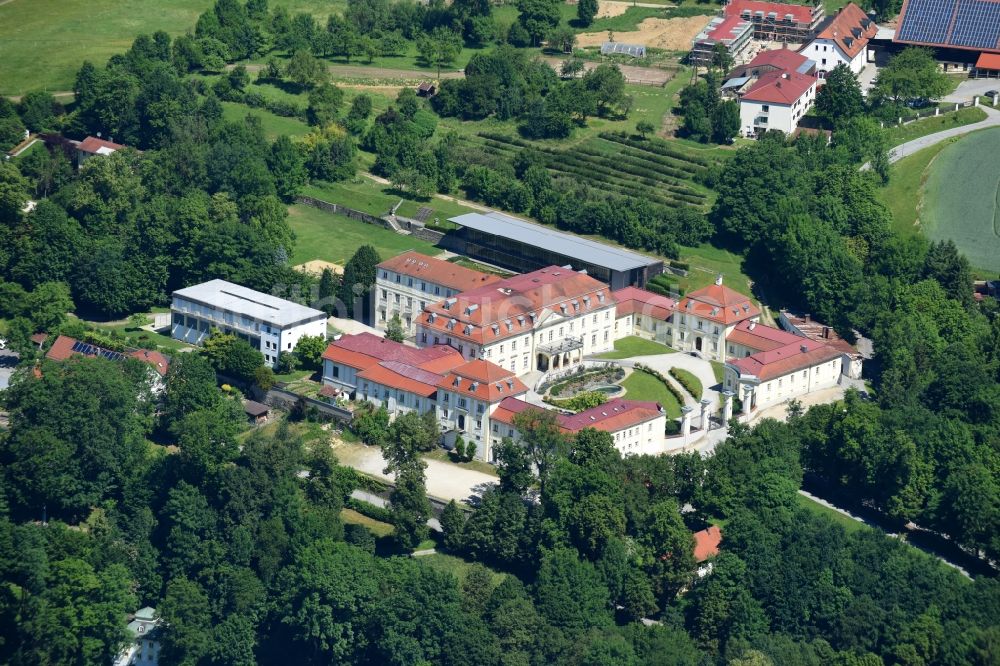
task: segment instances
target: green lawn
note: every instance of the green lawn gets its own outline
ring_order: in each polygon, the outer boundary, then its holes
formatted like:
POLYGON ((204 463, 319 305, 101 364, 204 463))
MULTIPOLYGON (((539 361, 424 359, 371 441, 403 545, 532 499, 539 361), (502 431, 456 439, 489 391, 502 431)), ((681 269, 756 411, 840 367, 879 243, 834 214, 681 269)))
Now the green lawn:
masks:
POLYGON ((667 346, 644 338, 636 336, 628 336, 615 341, 614 346, 615 350, 598 355, 599 358, 608 359, 622 359, 639 356, 673 353, 677 351, 667 346))
POLYGON ((340 511, 340 517, 345 524, 353 524, 360 525, 366 528, 378 538, 384 537, 390 535, 394 530, 394 526, 390 524, 373 519, 358 512, 352 509, 345 508, 340 511))
POLYGON ((379 216, 386 214, 402 200, 402 204, 396 212, 400 215, 413 218, 422 207, 431 208, 433 212, 426 221, 433 222, 435 218, 445 222, 449 218, 474 211, 455 202, 437 198, 420 199, 359 175, 355 180, 335 183, 320 182, 308 185, 302 190, 303 194, 334 203, 338 203, 369 214, 379 216))
POLYGON ((158 350, 171 355, 183 349, 191 349, 192 345, 176 340, 167 335, 135 328, 131 323, 123 324, 105 324, 97 322, 86 322, 102 335, 109 336, 112 331, 122 334, 126 345, 143 348, 147 348, 150 342, 154 344, 158 350))
POLYGON ((635 370, 620 384, 627 390, 623 398, 631 400, 654 401, 658 402, 665 408, 668 418, 678 418, 681 414, 681 405, 673 394, 655 376, 643 371, 635 370))
POLYGON ((824 515, 844 527, 846 531, 851 532, 861 531, 871 529, 864 524, 855 520, 817 502, 806 496, 796 493, 797 501, 800 507, 808 511, 817 515, 824 515))
POLYGON ((710 361, 716 381, 721 384, 724 380, 725 365, 721 362, 715 361, 710 361))
POLYGON ((894 227, 897 232, 905 234, 919 234, 917 219, 918 206, 922 194, 921 191, 926 178, 927 168, 942 150, 957 139, 951 139, 926 148, 900 160, 893 165, 891 171, 890 182, 879 191, 880 199, 888 206, 892 213, 894 227))
MULTIPOLYGON (((431 567, 454 575, 458 580, 461 585, 473 564, 459 557, 438 552, 434 554, 417 558, 418 562, 431 567)), ((494 585, 498 585, 505 578, 506 574, 489 569, 492 575, 494 585)))
POLYGON ((296 118, 280 116, 263 109, 250 108, 243 104, 228 102, 222 102, 223 108, 223 116, 226 120, 233 121, 241 120, 249 115, 259 118, 266 137, 272 141, 282 134, 294 137, 306 135, 310 129, 306 123, 296 118))
POLYGON ((915 139, 944 130, 979 122, 987 118, 987 113, 980 108, 971 107, 961 109, 956 112, 945 113, 941 115, 922 119, 909 124, 891 128, 887 132, 892 147, 915 139))
POLYGON ((705 243, 696 247, 680 246, 681 259, 690 265, 689 276, 678 278, 679 285, 686 293, 707 286, 713 283, 718 275, 722 274, 726 285, 744 294, 750 294, 750 279, 742 272, 743 257, 737 254, 705 243))
POLYGON ((703 397, 704 393, 701 381, 692 373, 681 368, 672 368, 671 373, 678 382, 687 391, 690 386, 689 392, 695 400, 699 400, 703 397))
POLYGON ((316 259, 323 260, 343 265, 362 244, 372 244, 383 259, 398 255, 408 250, 413 250, 433 256, 440 252, 433 245, 413 237, 399 234, 387 229, 302 205, 289 206, 289 224, 297 236, 295 251, 290 261, 293 265, 316 259))
MULTIPOLYGON (((11 0, 0 6, 0 95, 19 95, 32 90, 66 91, 72 88, 75 74, 85 59, 101 66, 112 55, 126 51, 137 34, 164 30, 174 37, 193 30, 199 15, 213 5, 212 0, 11 0)), ((325 25, 325 17, 346 7, 346 0, 270 0, 270 8, 281 6, 292 12, 311 12, 325 25)))
POLYGON ((966 135, 942 150, 928 171, 921 211, 921 226, 928 238, 935 241, 952 240, 973 266, 986 274, 995 276, 1000 269, 1000 236, 997 231, 1000 220, 1000 202, 997 195, 1000 190, 1000 172, 997 168, 997 157, 1000 152, 1000 128, 993 128, 966 135))

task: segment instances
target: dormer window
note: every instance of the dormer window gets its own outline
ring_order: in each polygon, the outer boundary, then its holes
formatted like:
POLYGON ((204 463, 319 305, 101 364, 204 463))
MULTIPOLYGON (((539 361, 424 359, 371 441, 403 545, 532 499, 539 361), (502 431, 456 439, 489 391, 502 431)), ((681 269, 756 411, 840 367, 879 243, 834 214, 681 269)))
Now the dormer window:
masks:
POLYGON ((479 385, 479 382, 473 381, 470 385, 470 387, 469 387, 471 391, 476 391, 479 385))
POLYGON ((498 335, 499 333, 499 325, 494 323, 491 327, 494 335, 498 335))
POLYGON ((560 307, 561 312, 564 314, 566 314, 568 310, 566 304, 561 304, 560 307))
POLYGON ((458 387, 459 387, 461 383, 461 379, 460 377, 456 376, 453 381, 453 386, 457 388, 458 387))
POLYGON ((522 315, 517 318, 519 324, 523 326, 525 322, 525 317, 522 315))

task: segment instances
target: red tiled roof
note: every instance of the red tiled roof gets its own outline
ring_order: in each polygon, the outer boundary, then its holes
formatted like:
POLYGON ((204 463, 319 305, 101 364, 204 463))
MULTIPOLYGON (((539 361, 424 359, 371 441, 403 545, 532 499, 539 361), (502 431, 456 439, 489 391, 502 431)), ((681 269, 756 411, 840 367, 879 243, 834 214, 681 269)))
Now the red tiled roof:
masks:
POLYGON ((713 284, 690 293, 678 303, 676 310, 683 314, 689 314, 728 325, 747 319, 759 316, 761 311, 752 303, 748 297, 726 286, 719 284, 713 284))
POLYGON ((804 338, 793 333, 787 332, 780 329, 745 320, 736 325, 732 333, 726 339, 727 343, 735 343, 757 351, 768 351, 792 344, 796 344, 804 338))
POLYGON ((834 41, 840 49, 852 59, 863 49, 868 42, 878 32, 878 27, 859 6, 852 2, 846 5, 827 21, 817 35, 816 39, 826 39, 834 41))
POLYGON ((113 151, 125 148, 125 146, 108 141, 93 136, 89 136, 76 147, 82 152, 93 154, 97 154, 102 148, 113 151))
POLYGON ((842 352, 820 342, 806 338, 797 338, 797 342, 775 349, 756 353, 728 363, 738 369, 741 375, 752 375, 763 381, 781 376, 839 358, 842 352))
POLYGON ((694 555, 695 560, 699 563, 704 561, 713 556, 718 554, 722 538, 721 529, 717 526, 713 525, 705 530, 700 531, 693 534, 695 542, 694 555))
POLYGON ((787 14, 792 14, 794 22, 809 24, 812 20, 812 10, 810 6, 751 0, 735 0, 724 8, 725 16, 741 16, 744 10, 749 10, 751 14, 761 11, 766 16, 773 11, 780 20, 787 14))
POLYGON ((979 55, 976 64, 976 68, 979 69, 1000 70, 1000 53, 988 53, 984 52, 979 55))
POLYGON ((468 290, 480 285, 493 283, 499 281, 500 277, 484 273, 449 262, 424 255, 414 251, 409 251, 378 264, 378 268, 388 270, 460 291, 468 290))
MULTIPOLYGON (((661 417, 664 413, 660 405, 655 402, 625 400, 620 398, 611 400, 601 405, 573 415, 557 414, 557 422, 563 432, 574 433, 589 427, 612 433, 661 417)), ((514 416, 530 409, 541 409, 536 406, 516 398, 505 398, 499 405, 490 418, 509 425, 513 425, 514 416)))
POLYGON ((461 293, 456 297, 428 305, 418 319, 420 325, 453 338, 483 344, 531 332, 535 326, 532 317, 539 318, 544 310, 582 314, 614 304, 615 299, 607 285, 586 274, 555 266, 504 279, 461 293))
POLYGON ((48 334, 44 333, 37 333, 30 336, 30 340, 37 345, 43 344, 48 338, 48 334))
POLYGON ((770 66, 777 69, 795 71, 810 59, 793 50, 789 49, 773 49, 760 52, 749 62, 740 69, 752 69, 756 67, 770 66))
POLYGON ((426 397, 434 396, 436 389, 436 383, 441 379, 438 374, 407 364, 395 361, 384 361, 373 365, 358 373, 358 378, 374 382, 390 388, 405 391, 426 397))
POLYGON ((353 335, 345 335, 329 344, 321 358, 359 369, 366 369, 382 361, 396 361, 436 372, 441 372, 462 363, 462 356, 454 349, 443 344, 419 349, 407 346, 370 333, 362 333, 353 335))
MULTIPOLYGON (((78 340, 69 336, 59 335, 46 353, 46 358, 56 361, 64 361, 75 355, 94 357, 97 354, 83 354, 72 349, 78 340)), ((144 362, 152 366, 161 376, 165 376, 169 367, 169 361, 161 352, 137 349, 120 353, 144 362)), ((103 351, 103 348, 91 344, 92 349, 103 351)))
POLYGON ((671 298, 635 287, 630 286, 616 291, 615 296, 617 303, 616 317, 620 317, 635 313, 656 318, 664 321, 668 319, 676 305, 676 301, 671 298))
POLYGON ((762 74, 741 98, 742 100, 785 105, 791 105, 805 95, 817 82, 816 77, 801 74, 794 71, 772 71, 762 74))
POLYGON ((516 377, 515 373, 483 359, 476 359, 453 369, 438 380, 436 384, 438 388, 462 394, 489 403, 501 401, 512 396, 522 395, 528 391, 528 387, 516 377))

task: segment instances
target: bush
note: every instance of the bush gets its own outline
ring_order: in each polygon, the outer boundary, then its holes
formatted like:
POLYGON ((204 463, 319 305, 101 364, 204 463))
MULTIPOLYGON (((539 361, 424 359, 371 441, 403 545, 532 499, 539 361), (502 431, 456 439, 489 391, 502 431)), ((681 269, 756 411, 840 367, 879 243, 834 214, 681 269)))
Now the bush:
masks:
POLYGON ((659 372, 643 364, 636 363, 633 369, 645 372, 653 376, 661 382, 666 388, 677 400, 679 404, 683 406, 685 402, 684 396, 659 372))
POLYGON ((347 508, 353 509, 359 513, 373 519, 381 522, 392 523, 392 515, 390 509, 378 506, 366 501, 350 497, 346 503, 347 508))
POLYGON ((700 400, 702 396, 702 387, 696 377, 689 372, 676 368, 670 368, 669 373, 677 382, 681 384, 688 393, 697 400, 700 400))
POLYGON ((550 398, 545 399, 546 402, 560 408, 576 412, 584 411, 591 408, 599 406, 607 401, 607 395, 599 391, 588 391, 577 394, 572 398, 561 400, 554 400, 550 398))

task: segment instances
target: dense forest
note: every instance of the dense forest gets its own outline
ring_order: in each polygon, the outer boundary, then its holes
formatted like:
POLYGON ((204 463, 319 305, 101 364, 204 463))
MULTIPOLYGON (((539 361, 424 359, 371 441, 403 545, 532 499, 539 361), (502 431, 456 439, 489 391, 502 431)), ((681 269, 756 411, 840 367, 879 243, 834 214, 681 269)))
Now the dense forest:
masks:
MULTIPOLYGON (((1000 588, 993 577, 970 579, 878 530, 846 528, 803 507, 796 491, 806 482, 878 513, 902 529, 909 521, 945 536, 974 556, 1000 558, 1000 394, 1000 311, 992 300, 972 301, 970 267, 953 245, 897 235, 875 191, 890 174, 879 124, 860 114, 838 125, 831 141, 768 135, 721 164, 700 165, 698 179, 719 193, 711 210, 663 205, 554 177, 532 133, 544 127, 572 131, 591 116, 628 113, 621 74, 609 66, 566 81, 514 48, 546 36, 548 1, 522 0, 515 36, 492 34, 489 3, 354 3, 326 26, 251 2, 218 1, 188 37, 144 36, 102 68, 85 62, 76 80, 76 102, 66 109, 42 92, 14 104, 0 99, 0 130, 58 131, 74 139, 98 132, 130 147, 76 169, 59 147, 0 165, 0 315, 24 360, 3 400, 11 422, 0 434, 0 663, 105 664, 125 639, 125 615, 148 603, 164 616, 162 663, 555 664, 832 664, 846 666, 995 664, 1000 658, 1000 588), (339 512, 363 480, 336 462, 323 431, 296 412, 278 428, 248 433, 235 391, 219 389, 215 372, 263 386, 260 354, 229 336, 218 336, 199 353, 176 354, 159 396, 142 364, 91 359, 37 363, 31 333, 81 332, 67 312, 117 317, 146 311, 178 287, 217 276, 307 302, 351 291, 330 276, 319 282, 288 267, 295 244, 285 206, 308 180, 340 180, 356 173, 358 149, 375 155, 372 170, 413 193, 456 192, 581 233, 596 233, 672 257, 678 244, 709 240, 745 254, 744 268, 767 304, 810 311, 849 337, 858 331, 873 340, 877 357, 868 364, 875 400, 857 397, 748 429, 737 425, 712 457, 621 458, 606 434, 588 430, 568 440, 541 416, 520 423, 527 447, 503 446, 497 486, 469 511, 450 504, 441 515, 441 549, 467 560, 460 578, 406 554, 425 537, 429 508, 420 453, 435 446, 435 425, 418 417, 390 421, 383 409, 360 415, 353 434, 382 449, 400 480, 384 518, 396 526, 391 540, 342 522, 339 512), (474 56, 464 82, 445 85, 433 106, 406 90, 378 116, 363 94, 345 106, 343 92, 326 79, 324 57, 355 58, 400 39, 418 41, 440 63, 451 40, 492 47, 474 56), (221 100, 258 104, 245 90, 250 74, 239 66, 209 81, 190 74, 277 49, 290 59, 265 65, 258 76, 307 89, 307 137, 267 139, 256 120, 224 121, 221 100), (436 130, 439 117, 517 119, 526 143, 499 160, 436 130), (694 570, 692 532, 711 524, 723 527, 722 552, 704 578, 694 570)), ((352 275, 372 270, 372 256, 348 264, 352 275)), ((300 362, 316 364, 316 341, 300 362)))

